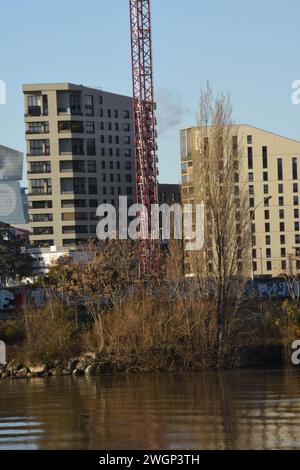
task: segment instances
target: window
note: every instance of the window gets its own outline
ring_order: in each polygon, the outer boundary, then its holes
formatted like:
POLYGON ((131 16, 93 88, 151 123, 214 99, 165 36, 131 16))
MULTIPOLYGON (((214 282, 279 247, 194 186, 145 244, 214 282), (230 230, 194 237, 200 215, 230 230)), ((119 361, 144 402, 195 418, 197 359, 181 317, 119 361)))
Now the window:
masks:
POLYGON ((268 154, 267 147, 263 146, 265 147, 262 147, 262 151, 263 165, 263 169, 267 169, 268 167, 268 154))
POLYGON ((265 220, 269 220, 270 218, 270 211, 269 210, 265 210, 265 220))
POLYGON ((129 119, 130 117, 130 112, 127 110, 125 110, 123 114, 124 119, 129 119))
POLYGON ((266 181, 264 182, 268 181, 268 172, 263 172, 263 181, 266 181))
POLYGON ((279 225, 280 232, 285 232, 285 223, 284 222, 280 222, 279 225))
POLYGON ((268 235, 265 237, 266 245, 271 245, 271 237, 272 236, 268 235))
POLYGON ((89 194, 97 194, 97 178, 88 178, 88 190, 89 194))
POLYGON ((131 143, 131 139, 130 136, 126 136, 124 139, 124 143, 127 145, 129 145, 131 143))
POLYGON ((51 171, 51 163, 49 162, 31 162, 30 165, 30 172, 31 174, 40 173, 50 173, 51 171))
POLYGON ((47 121, 45 122, 34 122, 28 123, 27 134, 38 134, 49 133, 49 122, 47 121))
POLYGON ((266 196, 269 192, 269 186, 268 185, 264 185, 264 193, 266 196))
POLYGON ((130 130, 130 124, 126 123, 125 124, 124 122, 123 127, 124 132, 129 132, 130 130))
POLYGON ((295 237, 295 242, 296 244, 300 244, 300 234, 296 234, 295 237))
POLYGON ((95 132, 95 126, 93 121, 86 121, 85 124, 85 132, 89 134, 94 134, 95 132))
POLYGON ((52 222, 53 220, 53 214, 49 214, 49 213, 47 214, 36 214, 30 215, 30 220, 33 222, 52 222))
POLYGON ((92 173, 96 173, 97 169, 96 171, 96 162, 97 161, 89 160, 87 166, 88 172, 92 173))
POLYGON ((104 161, 101 162, 101 167, 102 169, 106 169, 106 162, 104 161))
POLYGON ((286 248, 281 248, 281 257, 284 257, 282 258, 286 257, 286 248))
POLYGON ((85 114, 89 116, 93 116, 94 114, 93 96, 91 95, 85 95, 85 114))
POLYGON ((296 231, 300 231, 300 224, 297 220, 294 224, 294 230, 296 231))
POLYGON ((132 168, 131 162, 127 162, 129 161, 125 162, 125 170, 131 170, 132 168))
POLYGON ((254 208, 253 207, 255 206, 255 202, 254 198, 250 198, 249 203, 250 207, 254 208))
POLYGON ((278 187, 278 192, 279 194, 283 194, 284 190, 283 184, 279 184, 278 187))
POLYGON ((115 136, 115 143, 118 144, 119 144, 119 139, 120 141, 119 136, 115 136))
POLYGON ((92 208, 96 208, 98 206, 98 202, 97 199, 93 199, 89 200, 89 207, 92 208))
POLYGON ((112 131, 112 124, 110 121, 108 124, 108 130, 111 131, 112 131))
POLYGON ((96 152, 95 139, 88 139, 86 140, 87 150, 87 155, 91 155, 92 156, 96 155, 96 152))
POLYGON ((281 245, 285 245, 286 240, 285 239, 285 235, 280 235, 280 243, 281 245))
POLYGON ((124 155, 126 156, 124 157, 131 157, 131 149, 125 149, 124 155))
POLYGON ((114 182, 114 174, 110 174, 110 182, 114 182))
POLYGON ((253 249, 252 254, 253 259, 256 259, 257 257, 257 250, 255 249, 253 249))
POLYGON ((292 171, 293 179, 296 180, 298 179, 298 173, 297 158, 293 158, 292 161, 292 171))
POLYGON ((48 140, 30 140, 29 144, 30 150, 30 155, 33 156, 39 156, 50 155, 50 141, 48 140))
POLYGON ((119 115, 119 114, 118 110, 115 110, 114 115, 115 119, 118 119, 119 115))
POLYGON ((270 223, 266 223, 265 226, 265 231, 266 233, 270 233, 270 223))
POLYGON ((120 161, 116 162, 116 166, 117 170, 120 170, 120 162, 118 162, 120 161))
POLYGON ((282 158, 279 158, 277 161, 278 178, 279 181, 283 180, 283 163, 282 158))
POLYGON ((294 206, 298 206, 299 204, 299 197, 298 196, 294 196, 293 198, 293 202, 294 206))
POLYGON ((298 185, 299 184, 295 183, 293 185, 293 193, 298 193, 298 185))
POLYGON ((299 209, 294 209, 294 218, 299 218, 299 209))
POLYGON ((267 258, 271 258, 271 250, 272 249, 268 248, 266 250, 266 256, 267 258))
POLYGON ((253 142, 252 135, 248 135, 247 138, 247 145, 252 145, 253 142))
POLYGON ((280 209, 279 212, 279 217, 280 219, 284 219, 285 216, 284 209, 280 209))
POLYGON ((279 206, 284 206, 284 197, 279 197, 278 202, 279 202, 279 206))
POLYGON ((53 227, 34 227, 33 230, 33 234, 36 235, 48 235, 53 234, 53 227))
POLYGON ((126 183, 131 183, 132 181, 132 175, 131 174, 127 174, 126 177, 126 183))
POLYGON ((252 147, 248 147, 248 169, 252 170, 253 168, 253 149, 252 147))
POLYGON ((267 261, 267 271, 272 271, 272 262, 271 261, 267 261))
POLYGON ((51 209, 52 207, 52 201, 32 201, 30 207, 33 209, 51 209))
POLYGON ((110 118, 111 118, 111 111, 109 108, 107 111, 107 117, 110 118))
POLYGON ((132 187, 127 187, 126 190, 126 195, 132 195, 133 193, 132 187))
POLYGON ((281 269, 284 271, 286 271, 287 267, 287 264, 285 260, 281 261, 281 269))

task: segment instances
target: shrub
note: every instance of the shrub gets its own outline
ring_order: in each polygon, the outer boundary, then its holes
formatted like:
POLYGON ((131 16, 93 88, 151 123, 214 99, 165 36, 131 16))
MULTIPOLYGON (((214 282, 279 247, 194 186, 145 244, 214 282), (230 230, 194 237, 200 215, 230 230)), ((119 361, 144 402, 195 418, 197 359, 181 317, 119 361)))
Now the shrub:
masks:
POLYGON ((26 339, 22 347, 20 352, 23 359, 27 359, 33 363, 38 363, 42 362, 47 364, 51 364, 56 360, 65 360, 78 353, 80 349, 80 337, 79 332, 72 318, 72 311, 59 302, 51 302, 41 309, 32 309, 25 313, 25 317, 26 339))

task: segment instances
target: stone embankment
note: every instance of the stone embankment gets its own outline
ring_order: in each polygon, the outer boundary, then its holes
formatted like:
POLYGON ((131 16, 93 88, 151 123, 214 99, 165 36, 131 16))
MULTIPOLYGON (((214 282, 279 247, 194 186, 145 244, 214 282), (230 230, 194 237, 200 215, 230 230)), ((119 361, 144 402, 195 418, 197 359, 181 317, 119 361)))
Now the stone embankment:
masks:
POLYGON ((100 360, 96 353, 87 353, 79 357, 72 358, 64 362, 56 361, 51 365, 41 364, 31 364, 14 359, 5 365, 0 365, 0 379, 10 378, 13 379, 19 379, 40 377, 59 376, 84 376, 99 375, 107 370, 107 365, 100 361, 100 360))

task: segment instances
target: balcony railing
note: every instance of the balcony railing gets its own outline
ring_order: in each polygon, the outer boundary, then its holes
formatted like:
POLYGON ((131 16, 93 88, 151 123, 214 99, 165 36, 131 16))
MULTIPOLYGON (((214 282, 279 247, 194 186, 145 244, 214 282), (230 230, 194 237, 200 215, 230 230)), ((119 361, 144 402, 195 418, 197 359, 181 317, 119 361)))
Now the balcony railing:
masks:
POLYGON ((37 157, 35 156, 41 157, 46 156, 50 156, 50 151, 45 151, 47 152, 43 151, 29 151, 31 152, 27 153, 27 157, 37 157))
POLYGON ((46 129, 40 128, 42 129, 36 130, 30 129, 26 130, 26 134, 28 135, 43 134, 49 134, 49 129, 44 130, 46 129))
POLYGON ((28 196, 33 196, 48 195, 52 195, 52 191, 48 190, 40 190, 42 191, 38 190, 32 190, 29 194, 28 192, 28 196))
POLYGON ((57 111, 59 115, 73 115, 82 116, 83 114, 81 110, 81 108, 71 107, 58 107, 58 109, 57 111))

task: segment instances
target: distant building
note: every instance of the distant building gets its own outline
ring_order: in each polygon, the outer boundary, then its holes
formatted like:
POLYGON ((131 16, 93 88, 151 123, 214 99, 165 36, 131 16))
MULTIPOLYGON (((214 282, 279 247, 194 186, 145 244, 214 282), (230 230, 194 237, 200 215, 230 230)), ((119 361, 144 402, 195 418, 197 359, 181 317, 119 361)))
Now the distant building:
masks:
POLYGON ((180 185, 178 184, 158 184, 158 194, 159 204, 161 204, 165 203, 169 205, 171 205, 175 203, 180 203, 181 201, 181 194, 180 185))
POLYGON ((29 230, 26 224, 26 219, 24 210, 24 206, 26 198, 24 195, 24 189, 20 187, 19 181, 22 179, 23 161, 23 154, 16 150, 0 145, 0 222, 2 222, 25 232, 29 230))
POLYGON ((23 153, 13 149, 0 145, 0 181, 18 181, 22 180, 23 162, 23 153))
POLYGON ((73 248, 95 236, 97 223, 96 210, 99 205, 107 203, 118 206, 119 195, 128 196, 128 205, 132 204, 136 201, 135 190, 134 135, 133 122, 133 99, 129 97, 68 83, 58 84, 36 84, 24 85, 26 138, 29 187, 29 222, 31 231, 30 240, 33 247, 69 247, 73 248))
MULTIPOLYGON (((241 147, 236 164, 236 192, 237 196, 246 189, 249 199, 249 208, 250 212, 249 223, 252 223, 253 241, 253 247, 251 259, 253 259, 253 271, 255 276, 276 277, 284 272, 300 273, 300 142, 287 138, 248 125, 232 126, 232 152, 239 142, 241 147)), ((206 198, 204 164, 203 146, 201 128, 195 127, 181 130, 182 202, 192 204, 205 204, 206 198)), ((205 247, 200 255, 206 260, 207 270, 210 271, 210 261, 213 255, 208 231, 205 247)), ((195 271, 193 262, 196 253, 186 253, 186 273, 192 275, 195 271)), ((209 148, 210 133, 208 129, 205 145, 209 148)))

